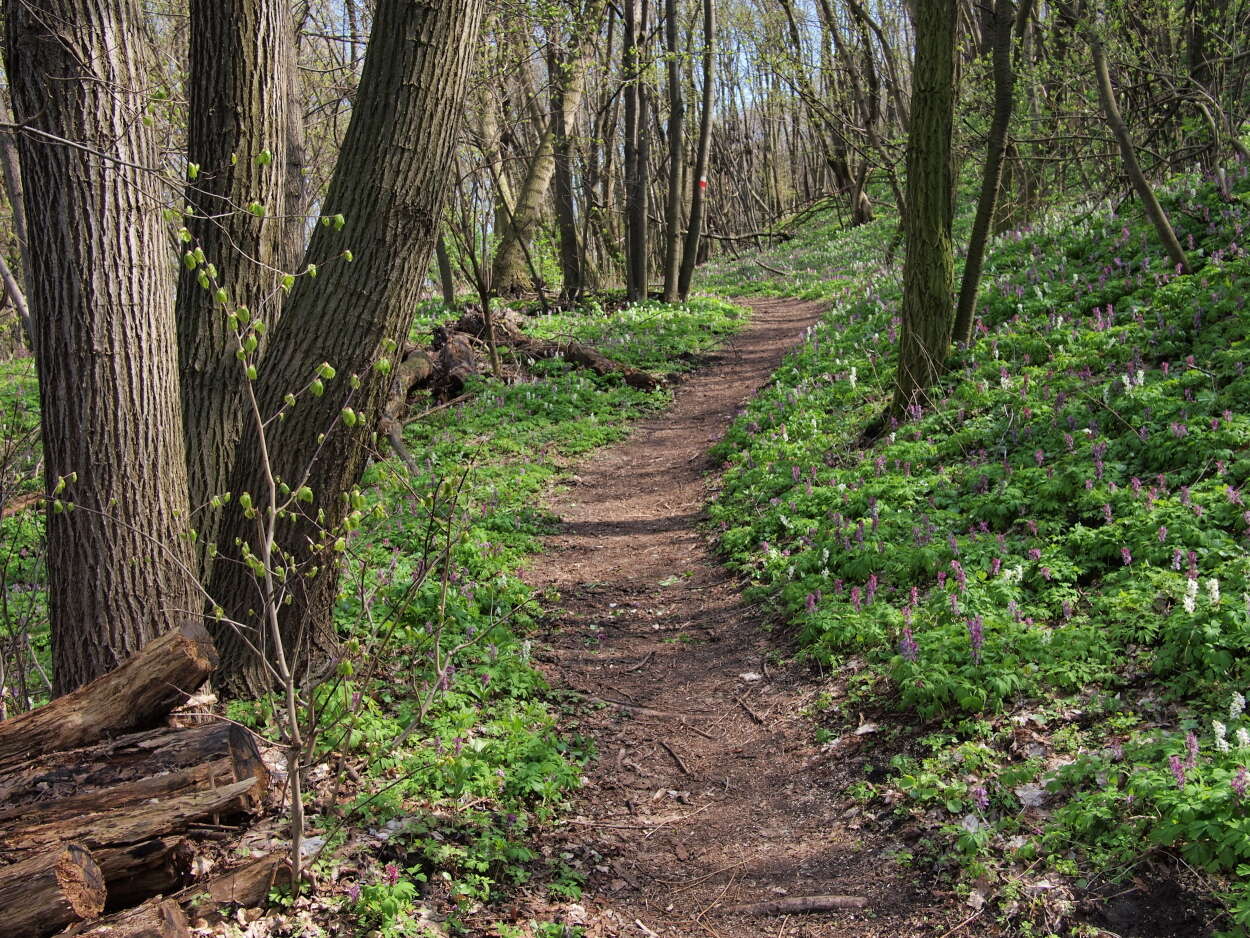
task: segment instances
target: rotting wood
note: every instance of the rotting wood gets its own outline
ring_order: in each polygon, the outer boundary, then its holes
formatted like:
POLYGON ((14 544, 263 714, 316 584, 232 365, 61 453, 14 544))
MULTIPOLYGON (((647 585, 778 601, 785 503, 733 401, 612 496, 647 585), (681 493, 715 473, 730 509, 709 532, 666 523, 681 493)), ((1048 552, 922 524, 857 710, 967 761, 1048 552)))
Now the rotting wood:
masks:
POLYGON ((44 852, 21 862, 0 868, 0 938, 42 938, 72 923, 97 918, 104 909, 106 889, 100 870, 86 846, 70 843, 44 852))
POLYGON ((244 908, 258 907, 266 902, 270 891, 275 887, 289 885, 290 874, 285 853, 274 852, 253 860, 230 872, 204 883, 199 883, 187 888, 176 897, 192 918, 210 918, 220 913, 223 906, 234 905, 244 908))
POLYGON ((184 701, 200 686, 217 665, 217 655, 208 633, 197 620, 155 638, 117 668, 38 709, 0 721, 0 770, 51 752, 84 746, 112 734, 151 727, 184 701))
POLYGON ((194 851, 190 843, 186 838, 174 836, 154 838, 125 846, 97 849, 93 854, 100 868, 107 887, 107 907, 111 910, 125 909, 156 895, 168 895, 182 888, 188 882, 194 851))
POLYGON ((228 811, 246 793, 259 783, 255 779, 248 779, 233 784, 163 800, 147 801, 120 809, 85 813, 69 818, 58 818, 26 826, 11 833, 0 845, 0 850, 17 855, 47 848, 48 844, 71 840, 93 847, 117 846, 134 843, 177 831, 193 820, 228 811))
POLYGON ((170 899, 157 898, 138 906, 117 913, 81 929, 69 932, 66 937, 73 936, 77 938, 192 938, 187 916, 177 902, 170 899))
POLYGON ((751 916, 755 915, 802 914, 830 911, 863 909, 868 905, 867 898, 837 895, 817 895, 801 897, 789 897, 757 903, 732 906, 719 910, 725 913, 751 916))
POLYGON ((162 728, 124 736, 88 747, 48 754, 40 758, 0 772, 0 829, 7 817, 19 814, 30 804, 35 811, 41 810, 40 802, 62 799, 99 789, 108 789, 131 782, 140 782, 170 773, 184 774, 183 789, 196 790, 256 777, 260 783, 247 797, 258 800, 268 788, 269 777, 253 734, 241 726, 223 721, 184 728, 162 728))

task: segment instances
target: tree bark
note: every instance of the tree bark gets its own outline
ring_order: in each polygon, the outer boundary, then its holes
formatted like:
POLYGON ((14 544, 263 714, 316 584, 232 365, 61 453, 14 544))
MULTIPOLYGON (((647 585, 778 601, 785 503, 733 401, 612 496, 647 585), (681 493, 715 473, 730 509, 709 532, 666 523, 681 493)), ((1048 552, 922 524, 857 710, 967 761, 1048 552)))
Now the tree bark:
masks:
POLYGON ((218 663, 215 651, 202 625, 194 621, 182 629, 168 632, 157 638, 116 669, 38 709, 0 721, 0 768, 15 766, 48 753, 87 745, 112 733, 131 731, 152 726, 185 700, 203 683, 218 663))
POLYGON ((665 302, 672 303, 680 299, 679 284, 680 269, 681 215, 683 196, 681 186, 684 151, 684 103, 679 61, 677 0, 665 0, 665 15, 668 89, 669 99, 668 140, 668 178, 666 195, 663 272, 663 297, 665 302))
MULTIPOLYGON (((551 94, 552 117, 554 122, 552 193, 559 239, 559 250, 561 273, 561 297, 565 302, 576 300, 581 294, 583 286, 582 260, 576 223, 572 171, 573 149, 572 137, 573 113, 567 113, 563 105, 564 96, 559 83, 553 82, 551 94)), ((553 47, 549 57, 549 72, 560 74, 569 66, 567 57, 559 50, 553 47)))
POLYGON ((904 290, 899 355, 892 408, 895 416, 905 415, 912 407, 924 406, 927 391, 941 375, 951 336, 953 305, 953 260, 952 237, 954 176, 952 154, 957 10, 955 0, 934 0, 918 5, 915 12, 916 56, 913 72, 914 91, 907 154, 906 216, 904 222, 906 250, 903 277, 904 290))
POLYGON ((57 931, 69 924, 98 917, 105 906, 105 887, 99 868, 86 848, 77 844, 68 844, 12 865, 0 867, 0 927, 0 938, 39 938, 57 931))
POLYGON ((994 11, 992 48, 994 84, 994 107, 980 192, 961 281, 953 329, 953 340, 965 345, 970 342, 985 249, 1002 178, 1003 160, 1014 100, 1014 73, 1011 57, 1012 36, 1016 13, 1014 0, 997 0, 994 11))
POLYGON ((694 269, 698 257, 704 210, 704 197, 707 184, 707 171, 710 146, 712 113, 714 89, 714 51, 715 21, 714 0, 703 0, 703 32, 702 95, 699 137, 693 176, 694 182, 692 190, 689 219, 680 266, 678 290, 680 299, 684 302, 688 297, 694 269))
POLYGON ((75 938, 192 938, 187 916, 176 901, 157 898, 138 906, 119 912, 74 933, 75 938))
POLYGON ((30 803, 67 797, 89 789, 98 789, 208 766, 202 775, 234 781, 256 776, 262 780, 258 793, 267 789, 267 774, 253 734, 241 726, 223 721, 182 728, 167 727, 113 738, 86 748, 60 750, 0 771, 0 803, 6 812, 30 803))
POLYGON ((444 305, 454 310, 457 305, 454 276, 453 271, 444 236, 440 234, 436 243, 436 258, 439 274, 441 292, 444 305))
POLYGON ((132 844, 179 831, 192 822, 209 816, 236 812, 239 800, 259 783, 255 778, 166 799, 147 800, 117 809, 95 808, 68 818, 42 818, 11 832, 4 841, 3 851, 19 856, 47 850, 51 844, 72 840, 92 849, 132 844))
MULTIPOLYGON (((389 384, 377 361, 394 357, 406 337, 437 233, 458 130, 468 70, 476 47, 484 0, 437 0, 425 6, 402 0, 380 0, 352 115, 322 214, 345 216, 343 229, 318 225, 305 257, 321 269, 320 277, 299 276, 276 328, 256 388, 259 412, 266 419, 282 410, 286 418, 268 423, 263 438, 253 422, 246 432, 229 491, 252 494, 261 513, 274 509, 268 475, 310 486, 314 499, 307 513, 281 523, 278 562, 299 573, 282 581, 280 594, 263 596, 249 570, 241 564, 216 563, 209 590, 237 626, 221 622, 214 627, 223 662, 221 681, 232 692, 259 692, 273 685, 263 659, 276 651, 259 613, 269 604, 280 604, 283 647, 295 678, 323 665, 337 646, 330 617, 338 592, 339 556, 333 547, 351 510, 347 494, 358 481, 389 384), (285 396, 307 387, 325 361, 340 374, 319 397, 303 394, 293 409, 284 404, 285 396), (348 405, 363 418, 350 427, 338 415, 348 405)), ((257 541, 257 526, 236 507, 228 512, 223 543, 248 542, 260 557, 268 550, 257 541)))
POLYGON ((185 249, 199 248, 218 276, 197 283, 202 268, 181 269, 177 301, 183 427, 188 445, 188 485, 195 520, 198 570, 206 580, 221 523, 221 512, 210 507, 209 500, 225 490, 247 412, 243 401, 244 369, 235 356, 239 341, 225 314, 242 305, 274 328, 281 312, 279 283, 286 270, 291 227, 302 227, 300 218, 286 218, 290 110, 293 103, 289 85, 296 66, 293 27, 286 0, 191 0, 187 160, 199 170, 188 182, 185 198, 195 213, 184 222, 192 238, 185 249), (229 295, 226 305, 213 298, 219 286, 229 295))
POLYGON ((123 846, 97 849, 94 854, 107 887, 107 909, 120 910, 142 902, 153 896, 171 894, 184 886, 188 880, 195 851, 190 842, 183 837, 172 836, 154 838, 123 846))
POLYGON ((649 137, 647 96, 644 90, 643 58, 647 31, 647 0, 626 0, 623 39, 623 79, 625 83, 625 156, 624 171, 626 244, 625 254, 627 293, 630 300, 635 302, 646 298, 648 290, 648 191, 649 137))
POLYGON ((84 817, 103 814, 124 814, 146 803, 169 803, 181 797, 211 790, 223 784, 234 784, 245 781, 255 782, 234 802, 219 810, 224 814, 244 813, 259 806, 268 782, 268 774, 258 759, 250 766, 239 767, 227 752, 224 757, 175 770, 136 779, 128 779, 101 786, 84 789, 65 796, 35 801, 0 809, 0 853, 6 848, 2 845, 20 842, 26 831, 35 828, 67 831, 58 839, 73 840, 93 835, 90 830, 76 832, 84 817))
POLYGON ((137 0, 7 0, 7 64, 16 120, 23 126, 20 149, 30 244, 30 307, 35 326, 47 487, 56 494, 47 515, 48 596, 56 692, 62 693, 108 671, 179 618, 200 609, 190 540, 184 441, 180 415, 171 263, 158 210, 163 200, 156 166, 159 152, 154 131, 141 118, 148 102, 143 15, 137 0))

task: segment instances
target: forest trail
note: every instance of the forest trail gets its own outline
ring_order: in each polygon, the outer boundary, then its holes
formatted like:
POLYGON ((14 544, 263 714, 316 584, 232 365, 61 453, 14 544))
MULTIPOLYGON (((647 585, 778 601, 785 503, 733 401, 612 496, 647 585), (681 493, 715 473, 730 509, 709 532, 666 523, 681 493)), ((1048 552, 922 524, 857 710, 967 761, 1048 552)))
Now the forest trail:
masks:
POLYGON ((751 300, 751 322, 681 384, 671 407, 641 423, 628 439, 578 464, 572 485, 550 500, 563 523, 525 575, 532 584, 560 591, 538 659, 554 686, 609 704, 586 715, 576 729, 595 738, 597 753, 560 845, 595 871, 581 900, 590 936, 887 936, 898 937, 988 934, 985 922, 951 894, 935 896, 925 882, 889 860, 904 845, 860 830, 846 789, 874 765, 872 735, 850 736, 823 750, 814 740, 812 723, 804 714, 820 690, 796 668, 777 667, 769 651, 787 652, 783 639, 764 631, 761 611, 751 606, 711 551, 699 521, 715 480, 707 451, 722 435, 737 411, 773 374, 784 354, 819 317, 822 304, 789 300, 751 300), (864 910, 758 916, 732 910, 733 906, 830 894, 866 899, 864 910))

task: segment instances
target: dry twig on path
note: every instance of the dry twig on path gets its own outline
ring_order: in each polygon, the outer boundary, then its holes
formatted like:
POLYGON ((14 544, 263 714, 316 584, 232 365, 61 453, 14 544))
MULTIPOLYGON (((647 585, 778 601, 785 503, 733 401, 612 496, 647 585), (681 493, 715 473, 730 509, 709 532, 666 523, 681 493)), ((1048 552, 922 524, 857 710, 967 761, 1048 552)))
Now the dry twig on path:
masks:
POLYGON ((739 905, 726 908, 723 912, 744 915, 764 915, 809 913, 850 909, 861 909, 868 905, 867 899, 860 897, 829 895, 790 897, 751 904, 739 905))

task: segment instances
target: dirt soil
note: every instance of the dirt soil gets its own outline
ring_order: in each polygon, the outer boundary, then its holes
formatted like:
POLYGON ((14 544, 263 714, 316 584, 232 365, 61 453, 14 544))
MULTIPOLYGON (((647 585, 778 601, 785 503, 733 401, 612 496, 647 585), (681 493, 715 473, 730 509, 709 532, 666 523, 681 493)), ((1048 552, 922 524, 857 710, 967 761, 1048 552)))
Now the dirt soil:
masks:
POLYGON ((594 870, 580 903, 590 935, 753 937, 760 936, 961 936, 998 934, 992 923, 936 884, 890 859, 906 845, 866 828, 846 788, 883 764, 870 733, 849 735, 836 746, 818 747, 807 711, 823 686, 805 669, 779 664, 793 651, 767 624, 713 554, 700 522, 717 477, 707 451, 821 313, 818 303, 760 299, 749 326, 682 383, 671 407, 639 425, 629 439, 577 465, 572 486, 550 499, 563 524, 525 575, 531 583, 560 592, 539 659, 553 684, 604 705, 581 715, 579 730, 594 737, 598 753, 564 834, 567 851, 594 870), (754 911, 735 907, 820 896, 863 899, 863 907, 820 912, 754 911))

